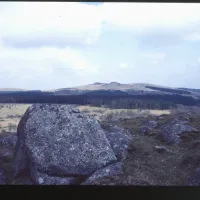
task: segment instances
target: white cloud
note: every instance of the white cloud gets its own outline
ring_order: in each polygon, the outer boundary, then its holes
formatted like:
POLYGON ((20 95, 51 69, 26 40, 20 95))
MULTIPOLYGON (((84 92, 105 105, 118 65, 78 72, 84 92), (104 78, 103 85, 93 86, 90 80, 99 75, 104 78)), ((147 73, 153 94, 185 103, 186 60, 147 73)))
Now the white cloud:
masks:
POLYGON ((189 26, 189 24, 198 22, 200 18, 200 4, 160 3, 105 3, 97 5, 85 4, 74 2, 8 2, 10 3, 1 2, 0 5, 1 9, 0 16, 0 39, 11 45, 40 46, 56 46, 56 43, 63 46, 74 45, 89 45, 95 43, 98 39, 102 31, 103 22, 114 25, 132 28, 136 30, 144 31, 149 28, 155 27, 159 28, 178 29, 183 26, 189 26))
POLYGON ((147 53, 140 55, 145 58, 152 59, 163 59, 167 56, 166 55, 165 53, 147 53))
POLYGON ((157 59, 150 61, 151 64, 158 64, 159 62, 159 60, 155 60, 157 59))
POLYGON ((98 39, 101 29, 101 20, 98 6, 82 4, 81 3, 55 2, 33 2, 35 3, 27 2, 8 2, 10 3, 1 2, 0 5, 1 10, 0 15, 0 74, 1 80, 6 80, 0 85, 6 87, 17 85, 21 82, 21 87, 26 87, 30 84, 32 88, 44 88, 59 87, 73 83, 74 84, 81 82, 84 77, 89 76, 93 76, 99 72, 99 68, 98 63, 92 63, 85 59, 80 49, 74 48, 72 43, 79 45, 88 45, 92 44, 98 39), (61 49, 58 42, 64 43, 61 49), (28 43, 25 47, 21 44, 28 43), (20 44, 24 48, 19 48, 20 44), (62 86, 58 85, 62 83, 62 86), (18 46, 15 45, 17 42, 18 46))
POLYGON ((119 67, 123 69, 124 69, 129 67, 127 63, 121 63, 119 67))
MULTIPOLYGON (((68 85, 69 81, 74 84, 82 84, 87 78, 87 82, 101 76, 104 78, 104 74, 99 75, 100 69, 98 57, 94 54, 102 51, 98 51, 91 55, 91 60, 85 58, 83 52, 82 46, 89 46, 96 43, 99 39, 101 34, 104 30, 104 23, 112 29, 116 26, 118 30, 122 30, 135 32, 140 31, 151 36, 147 39, 155 43, 155 40, 163 40, 167 37, 154 37, 156 32, 168 34, 168 31, 175 32, 179 35, 187 35, 184 39, 191 40, 199 40, 200 38, 198 30, 190 30, 191 26, 197 24, 200 18, 200 4, 148 3, 104 3, 97 6, 71 2, 5 2, 0 2, 0 70, 1 88, 4 79, 4 84, 15 79, 15 83, 21 82, 22 87, 35 78, 37 86, 53 83, 52 86, 59 87, 55 85, 58 81, 63 84, 61 87, 68 85), (187 34, 181 30, 188 28, 187 34), (148 34, 153 30, 152 35, 148 34), (20 76, 20 81, 16 78, 20 76), (91 63, 92 59, 94 63, 91 63)), ((148 45, 149 50, 143 49, 149 52, 137 57, 138 61, 145 60, 149 63, 157 64, 166 58, 166 53, 153 52, 148 45)), ((108 79, 112 76, 121 78, 121 70, 116 70, 111 67, 110 70, 115 72, 112 74, 107 73, 108 79)), ((131 66, 126 63, 118 64, 120 68, 128 68, 131 66)), ((117 63, 121 63, 119 59, 111 56, 111 59, 115 59, 117 63)), ((112 45, 113 40, 108 44, 101 43, 103 45, 112 45)), ((99 55, 100 59, 104 59, 103 55, 99 55)), ((118 32, 114 29, 116 36, 117 37, 118 32)), ((139 35, 143 38, 147 36, 139 35)), ((132 74, 129 79, 132 80, 132 74)), ((161 51, 167 52, 162 49, 161 51)))
POLYGON ((128 27, 140 28, 145 29, 153 26, 162 27, 173 27, 173 29, 178 28, 182 26, 186 26, 190 23, 198 22, 200 18, 200 4, 190 3, 185 4, 177 3, 113 3, 104 3, 102 6, 102 15, 104 20, 113 24, 128 27))
POLYGON ((0 15, 0 38, 10 40, 19 40, 21 43, 25 40, 38 40, 42 43, 48 37, 49 41, 62 39, 62 43, 66 43, 66 47, 70 42, 70 40, 75 40, 82 44, 90 44, 98 39, 100 33, 101 27, 101 20, 100 10, 99 6, 90 5, 73 2, 21 2, 13 3, 2 4, 6 6, 1 10, 0 15))
POLYGON ((200 4, 190 3, 192 4, 168 3, 109 3, 107 2, 99 5, 83 4, 76 2, 8 2, 10 3, 1 2, 0 5, 1 9, 0 16, 0 38, 17 44, 28 42, 31 47, 31 41, 34 43, 40 42, 42 46, 46 45, 45 40, 49 43, 53 40, 66 46, 71 43, 69 42, 84 45, 88 45, 97 41, 102 31, 102 26, 103 22, 120 26, 132 28, 143 31, 149 28, 155 27, 159 28, 178 29, 183 26, 188 26, 192 23, 197 23, 200 18, 200 4))
POLYGON ((185 40, 194 41, 200 41, 200 33, 196 32, 195 33, 191 33, 185 36, 184 38, 185 40))
POLYGON ((155 53, 147 53, 141 54, 141 58, 147 60, 148 63, 149 61, 149 63, 157 65, 159 62, 165 59, 166 55, 165 53, 157 53, 153 52, 155 53))
POLYGON ((44 80, 50 78, 50 76, 55 76, 60 75, 68 77, 68 71, 70 70, 74 72, 74 74, 81 75, 85 74, 90 75, 98 73, 99 66, 93 65, 88 63, 79 51, 69 48, 71 47, 65 48, 59 48, 51 47, 22 49, 12 48, 8 48, 4 46, 0 46, 0 73, 6 73, 6 76, 17 76, 25 79, 30 78, 34 76, 43 78, 44 80), (60 74, 59 70, 62 70, 62 74, 60 74))

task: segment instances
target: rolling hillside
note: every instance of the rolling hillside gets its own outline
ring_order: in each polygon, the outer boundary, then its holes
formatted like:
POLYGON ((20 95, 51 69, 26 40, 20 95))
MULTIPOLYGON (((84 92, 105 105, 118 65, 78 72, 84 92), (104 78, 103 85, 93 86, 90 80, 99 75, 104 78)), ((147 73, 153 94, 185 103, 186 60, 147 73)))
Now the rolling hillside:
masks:
POLYGON ((52 91, 57 95, 72 95, 89 94, 91 91, 94 95, 93 91, 120 91, 125 92, 130 95, 139 95, 156 94, 160 95, 165 94, 177 94, 187 96, 191 96, 195 98, 200 98, 200 90, 196 89, 175 88, 150 84, 143 83, 127 84, 122 84, 117 82, 103 83, 96 82, 96 83, 80 86, 72 88, 65 88, 59 89, 52 91))
POLYGON ((62 88, 54 90, 43 91, 39 90, 29 90, 13 88, 0 88, 0 95, 3 94, 17 94, 21 95, 32 94, 40 94, 61 95, 91 95, 89 96, 96 95, 115 95, 113 96, 120 95, 152 95, 165 95, 163 94, 171 95, 176 94, 186 96, 190 96, 196 99, 200 99, 200 89, 178 88, 169 87, 156 85, 145 83, 139 83, 123 84, 116 82, 105 83, 95 82, 96 83, 70 88, 62 88))

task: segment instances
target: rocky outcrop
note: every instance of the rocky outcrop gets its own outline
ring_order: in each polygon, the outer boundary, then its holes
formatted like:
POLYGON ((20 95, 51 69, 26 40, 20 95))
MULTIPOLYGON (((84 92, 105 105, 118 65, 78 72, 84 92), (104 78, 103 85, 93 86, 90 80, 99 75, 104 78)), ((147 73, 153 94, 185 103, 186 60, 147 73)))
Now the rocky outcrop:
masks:
POLYGON ((111 126, 107 128, 106 133, 105 133, 108 140, 118 160, 123 160, 125 159, 127 154, 127 150, 129 143, 132 139, 132 137, 130 133, 119 127, 110 125, 111 126))
POLYGON ((188 122, 175 119, 171 122, 167 123, 163 125, 159 128, 159 133, 167 143, 172 144, 176 144, 180 143, 181 139, 180 140, 180 136, 182 133, 189 132, 198 131, 198 130, 186 124, 188 122))
POLYGON ((86 180, 85 182, 80 185, 92 185, 94 184, 95 186, 95 181, 104 177, 109 177, 113 176, 118 175, 121 173, 122 167, 122 162, 117 162, 102 169, 98 170, 87 179, 86 180))
POLYGON ((179 119, 175 119, 162 125, 159 125, 157 121, 151 120, 153 121, 146 121, 142 126, 140 130, 141 135, 142 134, 149 135, 151 134, 153 129, 155 130, 155 133, 158 138, 162 139, 169 144, 177 144, 181 142, 180 135, 183 133, 188 132, 198 131, 198 130, 188 125, 187 126, 187 121, 184 121, 179 119))
POLYGON ((145 134, 146 135, 150 134, 153 129, 157 127, 157 122, 152 120, 153 121, 146 121, 142 126, 140 132, 141 134, 145 134))
POLYGON ((117 159, 105 134, 96 120, 82 113, 74 107, 69 105, 58 105, 54 104, 48 105, 35 104, 28 108, 28 109, 20 121, 17 132, 18 140, 15 149, 15 161, 14 165, 15 177, 24 170, 29 170, 34 183, 39 184, 60 184, 58 183, 70 184, 71 178, 73 179, 79 177, 88 176, 100 169, 116 161, 117 159))

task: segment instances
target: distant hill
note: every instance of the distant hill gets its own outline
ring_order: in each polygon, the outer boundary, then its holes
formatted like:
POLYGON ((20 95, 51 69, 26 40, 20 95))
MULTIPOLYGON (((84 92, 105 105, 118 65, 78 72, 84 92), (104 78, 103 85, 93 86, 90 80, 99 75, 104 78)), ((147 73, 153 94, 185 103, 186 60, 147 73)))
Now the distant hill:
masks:
POLYGON ((179 89, 187 91, 195 92, 200 93, 200 89, 196 89, 182 88, 177 88, 179 89))
POLYGON ((95 82, 96 83, 76 87, 66 88, 60 88, 60 89, 44 91, 38 90, 8 89, 0 89, 0 103, 9 103, 7 102, 15 103, 62 103, 66 104, 91 105, 100 106, 104 105, 108 106, 112 108, 135 109, 139 108, 144 109, 168 109, 171 107, 175 107, 179 104, 189 106, 200 106, 200 89, 176 88, 169 87, 150 84, 147 83, 123 84, 116 82, 105 83, 95 82))
POLYGON ((0 92, 7 92, 20 91, 27 91, 25 89, 15 88, 0 88, 0 92))
POLYGON ((68 88, 62 88, 54 90, 43 91, 39 90, 29 90, 14 88, 0 88, 0 94, 28 94, 37 94, 35 93, 42 94, 63 95, 102 95, 108 95, 108 94, 113 96, 119 95, 119 94, 123 96, 126 95, 148 95, 152 94, 156 95, 160 95, 169 94, 167 95, 177 94, 185 96, 191 96, 191 97, 199 99, 200 97, 200 89, 178 88, 169 87, 144 83, 136 83, 124 84, 117 82, 104 83, 98 82, 94 82, 96 83, 91 84, 74 87, 68 88), (110 91, 108 92, 102 92, 104 91, 110 91))
POLYGON ((66 88, 62 88, 54 90, 43 91, 39 90, 29 90, 13 88, 4 88, 0 89, 0 96, 11 96, 15 97, 19 96, 42 96, 46 95, 51 96, 56 96, 62 98, 58 96, 86 96, 93 97, 91 96, 107 97, 105 96, 117 97, 121 96, 123 97, 127 96, 131 96, 135 98, 142 96, 146 99, 151 98, 152 94, 155 100, 155 96, 158 100, 163 95, 166 100, 167 96, 173 95, 172 100, 174 101, 174 95, 178 95, 184 97, 190 97, 195 100, 200 101, 200 89, 178 88, 169 87, 144 83, 134 83, 124 84, 117 82, 104 83, 98 82, 94 82, 96 83, 91 84, 74 87, 66 88))
MULTIPOLYGON (((92 91, 121 91, 126 93, 130 95, 139 95, 156 94, 161 95, 166 94, 170 95, 171 94, 178 94, 186 96, 190 96, 198 98, 200 98, 200 90, 196 89, 178 88, 169 87, 156 85, 145 83, 138 83, 132 84, 134 83, 127 84, 123 84, 116 82, 105 83, 95 82, 96 83, 76 87, 72 88, 65 88, 54 90, 55 95, 80 95, 87 94, 92 91)), ((92 94, 97 94, 95 93, 89 93, 92 94)))

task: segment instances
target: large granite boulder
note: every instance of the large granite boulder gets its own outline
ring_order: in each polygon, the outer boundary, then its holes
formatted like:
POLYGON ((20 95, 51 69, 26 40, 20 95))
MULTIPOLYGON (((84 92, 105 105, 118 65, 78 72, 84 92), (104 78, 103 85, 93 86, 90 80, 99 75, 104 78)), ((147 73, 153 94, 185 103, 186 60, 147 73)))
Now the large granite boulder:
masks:
POLYGON ((46 183, 53 182, 46 178, 38 177, 39 172, 43 173, 49 176, 66 177, 71 177, 75 178, 79 176, 87 176, 104 167, 116 161, 117 159, 105 134, 96 120, 82 113, 73 106, 69 105, 45 104, 36 104, 29 107, 19 123, 17 133, 18 138, 14 153, 15 160, 14 165, 15 177, 24 170, 29 170, 33 180, 36 184, 41 182, 45 184, 45 180, 49 180, 46 183), (36 179, 41 181, 39 182, 35 181, 36 179))

